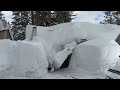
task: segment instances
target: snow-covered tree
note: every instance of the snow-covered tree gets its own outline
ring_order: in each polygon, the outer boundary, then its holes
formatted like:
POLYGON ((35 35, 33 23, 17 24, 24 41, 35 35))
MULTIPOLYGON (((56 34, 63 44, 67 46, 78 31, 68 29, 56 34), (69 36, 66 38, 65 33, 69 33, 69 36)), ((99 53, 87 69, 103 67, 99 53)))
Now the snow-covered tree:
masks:
POLYGON ((117 26, 118 25, 120 25, 120 11, 117 11, 113 13, 114 18, 115 18, 117 26))
POLYGON ((31 15, 30 18, 31 16, 31 21, 33 25, 42 26, 47 26, 47 22, 46 24, 47 20, 47 11, 31 11, 31 15))
POLYGON ((76 15, 73 15, 73 11, 31 11, 31 16, 32 24, 40 26, 45 26, 54 25, 67 22, 72 22, 70 21, 75 18, 72 17, 76 15), (49 21, 50 19, 50 23, 49 21))
POLYGON ((52 18, 52 24, 54 25, 62 23, 71 22, 73 18, 74 20, 74 17, 72 17, 77 15, 73 15, 73 11, 53 11, 52 15, 53 13, 52 18))
POLYGON ((25 38, 25 31, 26 27, 30 21, 29 15, 29 11, 13 11, 13 15, 14 15, 12 23, 12 29, 14 33, 14 39, 17 40, 24 40, 25 38))
POLYGON ((120 11, 105 11, 105 17, 104 15, 105 19, 102 21, 99 22, 102 24, 115 24, 120 25, 120 11))
POLYGON ((99 22, 102 24, 116 24, 116 20, 114 16, 114 13, 117 11, 105 11, 105 15, 104 18, 106 18, 102 21, 99 22))
POLYGON ((0 19, 1 19, 3 15, 1 10, 0 12, 0 19))

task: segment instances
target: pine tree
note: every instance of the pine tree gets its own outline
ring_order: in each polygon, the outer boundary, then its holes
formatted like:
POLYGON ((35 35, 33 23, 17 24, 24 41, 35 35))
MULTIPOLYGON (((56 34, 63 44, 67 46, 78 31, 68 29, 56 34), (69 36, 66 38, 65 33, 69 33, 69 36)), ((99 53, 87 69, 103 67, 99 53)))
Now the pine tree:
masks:
POLYGON ((11 18, 14 20, 10 23, 12 23, 12 29, 14 33, 17 33, 20 28, 21 30, 20 23, 20 11, 13 11, 13 14, 11 14, 15 17, 11 18))
POLYGON ((72 19, 75 19, 72 17, 76 15, 73 15, 73 11, 31 11, 31 21, 33 25, 42 26, 47 26, 54 25, 62 23, 71 22, 72 19))
POLYGON ((29 15, 29 11, 13 11, 13 16, 14 14, 12 25, 12 29, 14 33, 14 39, 17 40, 24 40, 25 38, 25 31, 26 27, 30 21, 29 15))
POLYGON ((3 15, 1 10, 0 12, 0 19, 1 19, 3 15))
POLYGON ((105 11, 105 15, 104 18, 106 18, 102 21, 99 22, 102 24, 115 24, 116 22, 114 15, 115 12, 113 11, 105 11))
POLYGON ((120 11, 115 11, 113 14, 113 16, 115 19, 117 25, 120 25, 120 11))
POLYGON ((105 19, 99 23, 103 24, 115 24, 120 25, 120 11, 105 11, 105 17, 104 15, 105 19))
POLYGON ((54 11, 52 14, 52 25, 54 25, 62 23, 71 22, 72 19, 74 19, 74 17, 72 17, 77 15, 73 15, 73 11, 54 11))
POLYGON ((73 11, 52 11, 54 12, 48 11, 13 11, 13 17, 14 15, 12 25, 12 29, 14 33, 14 39, 17 40, 24 40, 25 38, 25 29, 28 24, 30 24, 40 26, 45 26, 54 25, 67 22, 72 22, 70 21, 74 18, 71 17, 76 15, 73 15, 73 11))
POLYGON ((47 11, 31 11, 31 21, 33 25, 42 26, 46 26, 47 16, 47 11))

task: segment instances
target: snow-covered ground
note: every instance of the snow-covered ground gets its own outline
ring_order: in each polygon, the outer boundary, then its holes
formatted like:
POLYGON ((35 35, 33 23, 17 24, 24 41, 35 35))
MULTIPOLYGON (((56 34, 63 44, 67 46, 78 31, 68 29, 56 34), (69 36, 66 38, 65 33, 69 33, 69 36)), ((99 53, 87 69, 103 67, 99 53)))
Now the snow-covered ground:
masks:
POLYGON ((79 23, 75 22, 70 22, 72 23, 65 23, 57 25, 50 27, 45 27, 37 26, 37 36, 34 37, 33 40, 30 40, 32 31, 32 29, 34 25, 28 25, 26 29, 26 39, 23 41, 11 41, 6 39, 4 40, 0 40, 0 78, 10 79, 8 78, 17 79, 69 79, 94 79, 98 78, 105 79, 106 73, 102 72, 100 72, 101 68, 103 71, 109 69, 110 66, 114 67, 113 62, 114 64, 118 61, 120 50, 120 46, 114 41, 119 34, 120 30, 119 29, 120 27, 116 25, 101 25, 84 22, 79 23), (70 60, 70 64, 68 68, 63 69, 59 69, 65 60, 71 53, 73 53, 70 60), (88 41, 81 43, 81 39, 87 39, 88 41), (53 72, 47 70, 48 66, 52 68, 53 72), (107 64, 108 67, 104 66, 107 64), (93 69, 97 69, 96 71, 93 69), (94 72, 91 71, 93 70, 94 72))

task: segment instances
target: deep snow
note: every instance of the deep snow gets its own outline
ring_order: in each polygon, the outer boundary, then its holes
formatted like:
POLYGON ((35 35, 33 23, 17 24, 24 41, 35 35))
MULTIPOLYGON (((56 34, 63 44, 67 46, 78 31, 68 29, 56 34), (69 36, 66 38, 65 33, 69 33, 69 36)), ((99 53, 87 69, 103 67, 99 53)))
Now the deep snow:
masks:
POLYGON ((46 74, 47 73, 48 63, 46 53, 43 46, 41 42, 37 42, 33 41, 35 42, 18 41, 2 40, 0 40, 0 47, 1 45, 0 52, 0 70, 3 70, 8 71, 9 69, 9 74, 14 76, 21 77, 25 77, 25 76, 29 77, 29 75, 33 75, 33 76, 35 75, 42 76, 46 74), (35 73, 37 74, 34 74, 35 73))
MULTIPOLYGON (((71 22, 72 23, 65 23, 57 25, 50 27, 45 27, 37 26, 37 36, 34 37, 32 41, 30 41, 31 37, 32 27, 35 25, 28 25, 26 29, 26 39, 23 41, 0 40, 0 48, 0 58, 4 58, 0 60, 0 78, 27 78, 25 79, 34 78, 41 78, 41 79, 45 78, 49 78, 58 79, 58 78, 65 79, 75 79, 94 78, 105 78, 105 74, 96 72, 94 73, 89 70, 84 68, 85 67, 82 63, 80 64, 84 67, 71 67, 72 64, 77 65, 72 61, 76 61, 73 58, 74 55, 78 55, 79 54, 81 56, 82 54, 77 53, 75 53, 80 51, 78 50, 84 49, 83 55, 84 57, 84 52, 87 51, 92 52, 92 57, 90 56, 89 58, 89 54, 86 54, 88 57, 85 58, 84 62, 86 62, 92 65, 96 63, 97 61, 98 66, 103 65, 105 61, 110 64, 111 64, 114 58, 115 62, 117 61, 118 56, 119 45, 112 40, 115 40, 119 33, 119 26, 115 25, 100 25, 89 23, 83 22, 79 23, 75 23, 71 22), (64 69, 57 69, 59 68, 67 57, 68 55, 72 53, 73 51, 73 55, 71 59, 71 65, 68 68, 64 69), (59 70, 55 70, 54 72, 47 72, 47 69, 50 63, 53 68, 54 68, 59 70), (82 44, 78 44, 81 42, 81 38, 82 39, 92 40, 90 41, 85 42, 82 44), (103 56, 108 52, 109 52, 109 56, 103 56), (98 56, 98 60, 96 59, 95 54, 99 55, 98 56), (98 37, 102 40, 97 40, 98 37), (85 50, 86 47, 87 48, 87 47, 89 48, 85 50), (83 46, 83 48, 79 47, 83 46), (104 51, 105 49, 106 53, 104 51)), ((88 66, 86 67, 90 69, 94 67, 88 67, 88 66)), ((79 56, 75 57, 78 58, 79 56)), ((82 60, 81 58, 80 61, 82 60)))
POLYGON ((90 40, 85 42, 78 45, 77 46, 74 50, 72 56, 70 60, 70 64, 69 67, 79 67, 91 72, 97 72, 106 73, 109 68, 113 66, 115 66, 116 62, 117 63, 120 53, 120 47, 117 42, 113 41, 115 40, 103 39, 92 39, 94 40, 90 40))

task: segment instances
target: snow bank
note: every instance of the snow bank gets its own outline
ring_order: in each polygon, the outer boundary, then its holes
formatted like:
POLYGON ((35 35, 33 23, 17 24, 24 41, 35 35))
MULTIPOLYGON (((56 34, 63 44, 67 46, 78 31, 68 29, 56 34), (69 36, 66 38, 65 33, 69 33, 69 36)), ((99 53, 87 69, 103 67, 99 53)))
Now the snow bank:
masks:
POLYGON ((11 52, 11 48, 12 44, 13 44, 11 40, 7 39, 3 39, 5 40, 0 40, 0 71, 5 69, 9 67, 10 65, 9 56, 10 58, 11 52))
POLYGON ((71 23, 66 23, 60 24, 53 26, 49 27, 45 27, 37 26, 37 32, 38 36, 43 37, 46 39, 51 40, 49 41, 62 42, 69 40, 69 39, 71 40, 76 38, 81 39, 81 38, 83 39, 85 38, 89 40, 97 38, 103 38, 101 37, 108 38, 115 40, 116 36, 117 38, 116 34, 117 36, 119 31, 120 32, 119 30, 120 26, 116 25, 108 25, 110 24, 104 25, 96 24, 84 22, 69 22, 71 23), (49 31, 51 29, 54 31, 49 31), (61 40, 58 40, 59 39, 61 40))
POLYGON ((80 40, 79 39, 87 37, 86 36, 86 32, 85 34, 84 30, 80 30, 80 29, 74 26, 74 23, 63 23, 65 24, 61 24, 53 26, 46 28, 44 26, 42 30, 42 27, 38 26, 37 27, 37 35, 43 38, 48 41, 48 42, 53 44, 54 46, 53 47, 59 51, 60 49, 59 50, 58 46, 63 45, 67 44, 65 43, 70 43, 71 41, 75 41, 76 39, 80 40), (52 29, 54 31, 48 31, 52 29), (82 32, 79 32, 80 31, 82 32))
POLYGON ((41 43, 39 42, 40 43, 34 42, 35 43, 31 42, 21 41, 17 41, 17 43, 15 47, 14 45, 14 50, 13 52, 14 58, 11 64, 12 68, 14 71, 14 75, 17 76, 28 76, 37 72, 36 76, 38 74, 40 76, 44 75, 47 71, 48 65, 46 54, 44 49, 41 43))
POLYGON ((90 40, 81 44, 80 44, 77 46, 76 47, 73 52, 73 54, 71 58, 69 67, 80 67, 88 71, 94 72, 95 71, 100 71, 105 72, 110 68, 108 67, 114 66, 118 59, 120 54, 120 47, 114 40, 102 39, 93 39, 95 40, 90 40))
MULTIPOLYGON (((69 23, 65 23, 52 26, 51 27, 47 27, 37 26, 37 35, 38 36, 34 37, 33 41, 37 41, 41 40, 44 45, 45 50, 47 54, 49 64, 50 63, 54 63, 52 62, 56 60, 58 64, 58 60, 62 61, 60 61, 60 63, 64 61, 64 60, 67 56, 67 54, 65 54, 65 57, 64 56, 64 54, 63 57, 62 56, 63 52, 65 53, 64 48, 65 47, 67 47, 63 45, 70 43, 74 41, 75 43, 79 43, 81 40, 82 39, 92 40, 97 38, 101 38, 106 39, 115 40, 118 35, 120 31, 119 30, 119 26, 117 25, 108 25, 110 24, 105 25, 95 24, 84 22, 71 22, 69 23), (58 57, 64 58, 64 59, 62 59, 63 60, 57 58, 58 57)), ((32 29, 35 26, 33 25, 28 25, 26 29, 26 39, 30 38, 31 37, 32 29)), ((56 66, 60 66, 62 64, 58 65, 56 66)), ((70 46, 69 46, 69 47, 73 48, 70 46)))
MULTIPOLYGON (((71 22, 69 23, 64 23, 56 25, 49 27, 36 26, 37 28, 37 36, 43 39, 48 43, 50 48, 56 52, 63 50, 63 47, 64 45, 73 41, 80 42, 81 39, 85 39, 90 40, 98 38, 106 38, 111 40, 115 40, 120 32, 119 27, 120 29, 120 26, 116 25, 108 25, 110 24, 104 25, 96 24, 84 22, 71 22)), ((28 25, 26 28, 26 39, 30 39, 32 31, 32 27, 33 29, 34 25, 28 25)))
POLYGON ((45 75, 47 72, 48 65, 47 56, 46 52, 43 45, 44 43, 43 44, 40 42, 44 42, 43 41, 39 39, 39 42, 35 41, 35 40, 30 42, 28 41, 13 41, 6 39, 2 40, 0 40, 0 59, 1 57, 0 62, 0 78, 3 77, 10 76, 25 77, 25 76, 28 77, 36 77, 45 75), (9 74, 7 75, 4 74, 9 74))
MULTIPOLYGON (((120 32, 119 27, 120 29, 120 26, 116 25, 108 25, 110 24, 104 25, 96 24, 84 22, 72 22, 68 23, 64 23, 56 25, 49 27, 36 26, 37 28, 37 36, 42 38, 43 39, 48 43, 50 48, 56 52, 63 50, 63 47, 64 45, 73 41, 80 42, 81 39, 85 39, 90 40, 98 38, 104 38, 112 40, 115 40, 120 32)), ((32 29, 35 26, 33 25, 28 25, 26 29, 26 39, 29 39, 31 37, 32 29)))

